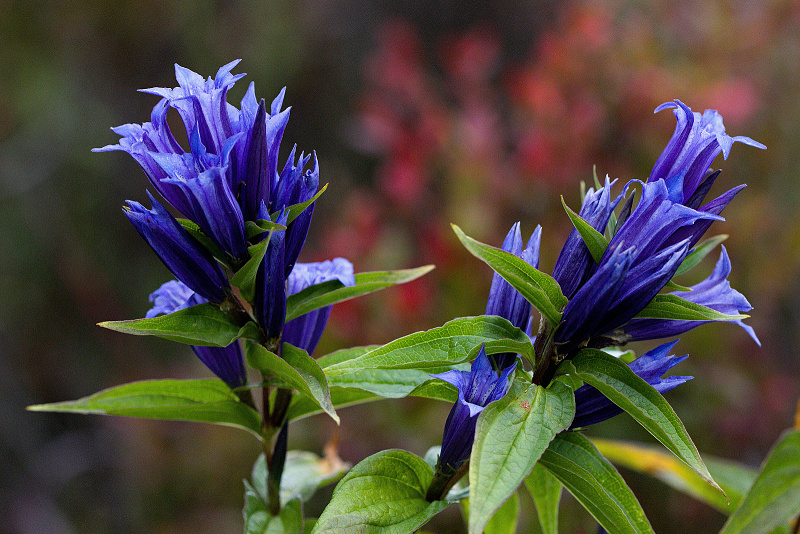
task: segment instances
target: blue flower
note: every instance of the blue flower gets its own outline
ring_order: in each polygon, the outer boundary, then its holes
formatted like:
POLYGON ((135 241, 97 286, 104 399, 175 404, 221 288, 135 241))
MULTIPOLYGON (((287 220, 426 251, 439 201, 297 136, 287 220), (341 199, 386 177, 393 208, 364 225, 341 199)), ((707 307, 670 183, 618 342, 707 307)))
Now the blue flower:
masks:
MULTIPOLYGON (((731 270, 731 264, 726 250, 723 245, 719 259, 711 275, 700 283, 690 287, 691 291, 672 293, 689 301, 706 306, 717 311, 730 315, 744 313, 753 308, 743 295, 731 287, 727 279, 731 270)), ((632 341, 670 337, 681 334, 700 325, 711 321, 689 321, 646 319, 633 319, 623 327, 623 335, 627 340, 632 341)), ((743 328, 760 347, 760 342, 752 328, 739 320, 733 321, 743 328)))
MULTIPOLYGON (((233 389, 244 385, 247 381, 246 372, 240 344, 238 340, 225 347, 190 346, 194 353, 211 371, 233 389)), ((207 300, 194 292, 187 285, 175 280, 163 284, 156 291, 151 294, 149 299, 154 305, 152 309, 147 312, 146 317, 151 318, 161 314, 168 314, 188 307, 207 302, 207 300)))
MULTIPOLYGON (((674 376, 662 378, 663 374, 686 358, 687 356, 677 357, 667 354, 679 340, 675 340, 660 346, 644 354, 628 365, 638 376, 646 381, 662 394, 693 378, 686 376, 674 376)), ((584 427, 604 421, 624 411, 614 404, 593 386, 585 385, 575 391, 576 414, 570 428, 584 427)))
MULTIPOLYGON (((485 315, 495 315, 505 318, 515 326, 530 334, 532 305, 504 279, 498 274, 494 272, 489 294, 485 315)), ((537 226, 524 249, 519 222, 514 224, 508 233, 502 245, 502 250, 521 258, 534 267, 538 268, 542 226, 537 226)), ((504 369, 516 361, 516 355, 512 353, 492 354, 497 369, 504 369)))
POLYGON ((134 226, 176 278, 207 300, 217 304, 221 303, 229 293, 230 288, 227 278, 213 256, 184 229, 167 210, 149 194, 153 208, 149 211, 136 201, 128 201, 129 207, 124 213, 134 226))
MULTIPOLYGON (((355 286, 355 280, 352 263, 343 258, 335 258, 335 259, 317 263, 296 263, 287 280, 287 296, 298 293, 310 286, 333 280, 337 280, 345 286, 355 286)), ((283 341, 304 350, 309 354, 313 353, 328 321, 332 306, 326 306, 303 315, 287 322, 283 330, 283 341)))
MULTIPOLYGON (((285 230, 272 232, 265 256, 259 267, 256 278, 256 289, 254 303, 254 311, 259 324, 269 339, 279 339, 283 327, 286 314, 286 278, 284 274, 285 248, 285 230)), ((285 226, 288 215, 283 209, 275 222, 285 226)), ((262 203, 262 210, 259 217, 263 219, 269 219, 265 204, 262 203)), ((269 234, 263 233, 264 239, 269 234)))
POLYGON ((481 411, 492 402, 504 397, 510 386, 510 376, 516 367, 515 363, 504 369, 499 376, 494 370, 482 345, 478 355, 473 362, 470 371, 453 370, 432 376, 448 382, 458 389, 458 398, 446 420, 438 468, 445 472, 457 470, 469 457, 474 439, 476 422, 481 411))

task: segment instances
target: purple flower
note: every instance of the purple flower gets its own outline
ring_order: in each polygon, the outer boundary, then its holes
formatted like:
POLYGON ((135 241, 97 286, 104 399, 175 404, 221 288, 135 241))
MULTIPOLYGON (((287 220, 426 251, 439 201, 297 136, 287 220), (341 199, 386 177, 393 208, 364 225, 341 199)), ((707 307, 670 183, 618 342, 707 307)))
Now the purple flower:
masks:
POLYGON ((128 201, 129 209, 125 210, 125 214, 134 226, 176 278, 207 300, 217 304, 221 303, 228 294, 230 286, 221 268, 212 255, 185 230, 164 207, 149 194, 153 208, 149 211, 136 201, 128 201))
MULTIPOLYGON (((690 292, 678 292, 672 293, 689 301, 706 306, 719 312, 731 315, 747 312, 753 308, 743 295, 731 287, 727 279, 731 270, 731 264, 726 250, 723 245, 719 259, 711 275, 706 279, 690 288, 690 292)), ((623 327, 623 334, 627 340, 631 341, 662 338, 675 336, 694 328, 709 321, 689 321, 646 319, 633 319, 623 327)), ((742 327, 760 347, 760 343, 752 327, 737 319, 735 323, 742 327)))
MULTIPOLYGON (((264 259, 259 267, 256 278, 256 289, 254 303, 254 309, 257 320, 269 339, 279 339, 283 327, 286 314, 286 278, 284 274, 285 248, 285 230, 272 231, 264 259)), ((276 222, 282 225, 286 225, 287 215, 285 211, 281 211, 276 222)), ((262 210, 259 217, 265 219, 269 219, 265 204, 262 204, 262 210)), ((264 240, 268 234, 264 233, 264 240)))
MULTIPOLYGON (((296 263, 287 280, 287 297, 295 294, 313 285, 333 280, 337 280, 347 287, 356 285, 352 264, 344 258, 335 258, 335 259, 317 263, 296 263)), ((309 312, 286 323, 283 332, 283 341, 302 349, 310 354, 314 352, 329 318, 332 306, 328 306, 309 312)))
MULTIPOLYGON (((516 290, 498 274, 494 272, 485 313, 487 315, 495 315, 505 318, 515 326, 530 334, 532 305, 516 290)), ((519 222, 514 224, 508 233, 502 245, 502 250, 521 258, 534 267, 538 268, 542 226, 537 226, 524 249, 519 222)), ((495 362, 497 369, 504 369, 516 361, 516 355, 512 353, 492 354, 492 358, 495 362)))
MULTIPOLYGON (((629 364, 630 368, 641 378, 651 385, 662 394, 693 378, 686 376, 674 376, 662 378, 663 374, 686 358, 687 356, 677 357, 667 354, 679 340, 675 340, 660 346, 644 354, 629 364)), ((594 387, 589 385, 584 385, 575 391, 576 414, 570 428, 584 427, 604 421, 624 411, 614 404, 594 387)))
POLYGON ((448 382, 458 389, 458 398, 447 419, 445 425, 441 451, 438 463, 442 471, 457 470, 469 457, 474 439, 476 422, 479 414, 490 403, 503 397, 510 386, 510 376, 516 367, 515 363, 504 369, 500 375, 494 370, 482 345, 478 355, 473 362, 470 371, 453 370, 432 376, 448 382))
MULTIPOLYGON (((221 379, 232 389, 242 386, 247 382, 246 371, 239 341, 235 341, 226 347, 191 346, 194 353, 213 373, 221 379)), ((168 314, 188 307, 207 302, 205 298, 197 294, 184 284, 174 279, 163 284, 151 294, 149 299, 155 306, 147 312, 146 317, 151 318, 161 314, 168 314)))

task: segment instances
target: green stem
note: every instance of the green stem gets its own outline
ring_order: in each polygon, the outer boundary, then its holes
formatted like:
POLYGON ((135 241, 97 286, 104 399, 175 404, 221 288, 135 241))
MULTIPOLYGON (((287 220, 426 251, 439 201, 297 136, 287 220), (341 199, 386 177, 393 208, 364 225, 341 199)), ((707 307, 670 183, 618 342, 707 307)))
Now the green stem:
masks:
POLYGON ((452 487, 469 471, 469 460, 466 460, 456 471, 443 469, 438 464, 435 473, 426 493, 426 501, 431 502, 438 500, 443 500, 452 487))

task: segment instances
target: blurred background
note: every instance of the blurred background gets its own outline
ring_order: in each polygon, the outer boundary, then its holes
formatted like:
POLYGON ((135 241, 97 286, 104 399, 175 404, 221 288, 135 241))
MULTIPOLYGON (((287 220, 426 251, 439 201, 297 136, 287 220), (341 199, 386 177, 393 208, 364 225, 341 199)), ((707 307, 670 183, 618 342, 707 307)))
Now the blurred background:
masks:
MULTIPOLYGON (((231 91, 229 101, 239 102, 250 80, 269 102, 284 85, 293 113, 284 137, 282 161, 295 142, 301 150, 317 150, 327 191, 319 202, 302 261, 347 256, 359 271, 437 264, 437 270, 417 282, 336 306, 317 355, 346 346, 381 342, 484 310, 492 272, 461 249, 448 225, 452 221, 480 240, 499 245, 511 224, 521 220, 525 240, 537 224, 544 226, 541 268, 549 273, 571 225, 560 204, 560 194, 577 210, 580 180, 591 181, 592 167, 621 181, 645 178, 675 128, 672 113, 652 114, 655 106, 678 97, 697 111, 719 109, 730 135, 747 135, 769 146, 767 152, 737 144, 726 163, 713 195, 745 181, 748 185, 709 234, 730 233, 727 245, 734 267, 730 282, 753 303, 751 323, 763 343, 760 349, 735 325, 706 326, 684 335, 675 351, 691 355, 675 372, 697 378, 667 395, 701 451, 758 466, 781 431, 791 424, 798 397, 800 315, 798 187, 800 160, 800 1, 679 2, 474 0, 336 1, 72 0, 0 2, 0 295, 0 459, 0 533, 240 533, 242 488, 259 446, 244 432, 196 424, 24 412, 25 405, 73 399, 128 381, 151 378, 211 376, 185 347, 160 340, 121 335, 94 326, 99 321, 143 317, 152 291, 171 276, 120 213, 125 199, 144 201, 147 180, 135 162, 123 153, 92 154, 89 149, 117 142, 109 127, 148 119, 157 99, 136 89, 175 86, 174 62, 207 76, 232 59, 243 58, 235 71, 249 74, 231 91)), ((342 458, 352 464, 383 448, 403 448, 420 455, 439 442, 449 405, 409 399, 344 409, 340 428, 320 415, 292 425, 289 447, 318 452, 335 435, 342 458)), ((724 521, 723 515, 654 481, 623 471, 658 532, 716 532, 724 521)), ((562 500, 562 532, 595 532, 595 522, 567 495, 562 500)), ((625 415, 591 429, 590 435, 653 441, 625 415)), ((463 524, 454 506, 426 527, 433 532, 462 532, 463 524)), ((687 286, 710 274, 716 254, 684 280, 687 286)), ((530 511, 519 532, 538 532, 528 497, 521 504, 530 511)), ((307 506, 308 516, 319 515, 331 489, 307 506)))

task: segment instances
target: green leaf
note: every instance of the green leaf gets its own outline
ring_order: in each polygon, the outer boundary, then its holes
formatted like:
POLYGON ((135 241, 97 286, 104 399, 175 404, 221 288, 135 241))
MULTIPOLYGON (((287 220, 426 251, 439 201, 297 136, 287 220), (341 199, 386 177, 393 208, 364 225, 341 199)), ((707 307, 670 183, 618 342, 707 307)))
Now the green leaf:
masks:
POLYGON ((577 432, 564 432, 555 438, 539 460, 542 466, 551 472, 603 527, 607 531, 622 534, 654 533, 636 497, 616 470, 599 452, 590 441, 577 432))
POLYGON ((127 416, 145 418, 190 421, 212 423, 239 428, 250 431, 260 439, 261 421, 257 412, 240 401, 234 392, 223 381, 216 379, 204 379, 200 380, 149 380, 130 383, 106 389, 78 400, 48 404, 29 406, 30 411, 65 412, 127 416))
POLYGON ((212 256, 225 265, 229 265, 229 257, 221 250, 215 244, 202 230, 196 223, 187 219, 177 218, 176 221, 197 241, 212 254, 212 256))
POLYGON ((336 486, 330 502, 317 521, 312 534, 330 534, 346 532, 366 532, 386 534, 408 534, 421 526, 450 503, 444 501, 426 502, 425 495, 433 476, 433 471, 422 459, 408 452, 399 450, 385 450, 367 458, 355 466, 336 486))
POLYGON ((580 235, 588 249, 595 263, 599 263, 608 245, 608 241, 601 233, 596 230, 584 219, 567 206, 563 196, 561 198, 562 204, 574 226, 580 235))
POLYGON ((243 510, 244 520, 244 534, 303 534, 303 528, 302 505, 299 499, 293 499, 285 505, 277 516, 271 516, 261 496, 248 482, 244 480, 245 490, 245 502, 243 510))
POLYGON ((356 358, 326 367, 326 374, 330 377, 348 374, 363 369, 406 369, 429 370, 453 365, 467 361, 472 350, 482 343, 506 339, 510 339, 521 344, 530 343, 528 336, 505 319, 497 316, 480 316, 455 319, 440 327, 402 337, 356 358))
POLYGON ((244 333, 246 329, 237 324, 230 316, 211 303, 204 303, 180 310, 167 315, 158 316, 153 318, 117 321, 110 321, 98 323, 101 327, 120 332, 137 335, 151 335, 190 345, 224 347, 228 346, 244 333))
POLYGON ((557 282, 550 276, 538 270, 513 254, 482 243, 469 237, 456 225, 451 225, 459 239, 469 252, 486 263, 519 292, 555 327, 561 322, 561 311, 567 302, 557 282))
POLYGON ((272 234, 259 243, 248 247, 248 251, 250 258, 233 276, 230 280, 231 284, 239 288, 242 296, 245 300, 249 302, 253 301, 255 294, 255 282, 259 267, 265 255, 272 234))
POLYGON ((787 430, 779 439, 767 457, 755 481, 738 508, 728 519, 720 534, 757 534, 768 533, 800 515, 800 430, 787 430))
POLYGON ((603 455, 614 463, 629 469, 655 478, 675 489, 691 496, 727 514, 731 514, 751 485, 756 476, 755 470, 729 461, 704 455, 704 460, 711 474, 730 499, 730 502, 719 492, 711 487, 689 467, 672 455, 646 444, 591 438, 594 444, 603 455))
POLYGON ((729 236, 725 234, 721 234, 703 241, 685 258, 677 270, 674 276, 677 276, 685 273, 697 265, 718 245, 725 241, 729 236))
POLYGON ((326 413, 339 424, 339 418, 332 404, 327 380, 324 373, 315 360, 303 350, 286 343, 282 345, 282 358, 273 353, 258 343, 248 342, 246 346, 246 358, 248 365, 268 376, 275 376, 286 384, 311 399, 326 413))
MULTIPOLYGON (((484 530, 484 534, 515 534, 518 522, 519 502, 518 494, 514 493, 500 508, 491 519, 484 530)), ((461 504, 465 519, 469 517, 469 497, 461 499, 461 504)))
MULTIPOLYGON (((303 211, 320 197, 324 193, 328 186, 327 182, 312 198, 305 202, 293 205, 287 207, 287 225, 294 221, 303 211)), ((274 212, 270 216, 277 221, 278 212, 274 212)))
POLYGON ((616 358, 598 349, 584 349, 572 360, 578 377, 593 386, 614 403, 628 413, 669 450, 693 469, 705 480, 715 488, 722 491, 710 474, 683 424, 665 399, 658 391, 632 371, 628 365, 616 358))
POLYGON ((641 311, 634 318, 642 318, 691 321, 734 321, 747 318, 749 315, 740 314, 730 315, 722 313, 705 306, 691 302, 676 295, 670 294, 659 294, 641 311))
POLYGON ((355 286, 345 286, 338 280, 332 280, 311 286, 287 298, 287 307, 286 322, 320 308, 361 296, 392 286, 409 282, 431 271, 435 266, 429 265, 417 268, 393 271, 383 271, 359 273, 355 275, 355 286))
POLYGON ((530 474, 525 480, 525 485, 529 492, 534 502, 542 532, 544 534, 558 534, 558 518, 559 504, 562 491, 562 484, 538 461, 534 466, 530 474))
POLYGON ((256 221, 245 221, 246 236, 248 240, 265 232, 281 231, 285 231, 287 227, 270 220, 260 219, 256 221))
MULTIPOLYGON (((307 502, 319 488, 324 487, 337 481, 344 475, 351 466, 343 461, 334 453, 322 458, 312 452, 292 450, 287 452, 284 468, 281 479, 280 498, 282 506, 297 498, 302 502, 307 502)), ((265 457, 263 452, 253 465, 251 477, 253 487, 266 503, 266 490, 267 468, 265 457)))
POLYGON ((574 393, 561 382, 554 382, 548 389, 519 379, 505 397, 488 405, 481 413, 477 422, 469 469, 470 493, 472 501, 469 520, 469 532, 475 534, 481 533, 493 515, 523 482, 542 453, 557 433, 567 428, 572 422, 575 411, 574 393))

